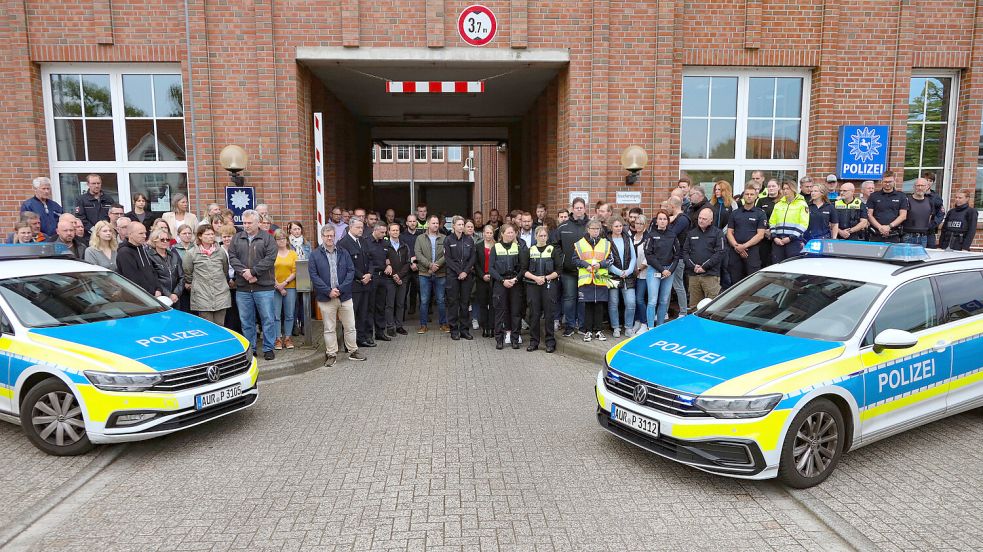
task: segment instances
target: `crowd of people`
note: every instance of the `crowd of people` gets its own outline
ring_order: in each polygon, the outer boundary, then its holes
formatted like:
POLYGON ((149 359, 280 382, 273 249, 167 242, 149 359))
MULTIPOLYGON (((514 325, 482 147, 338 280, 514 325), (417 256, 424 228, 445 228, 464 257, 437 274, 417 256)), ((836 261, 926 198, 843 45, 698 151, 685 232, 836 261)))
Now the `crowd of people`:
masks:
POLYGON ((51 182, 42 176, 33 181, 35 195, 22 203, 21 218, 8 238, 10 244, 43 241, 62 243, 79 259, 117 271, 153 295, 167 296, 175 307, 243 333, 257 353, 272 361, 276 350, 293 348, 298 318, 311 316, 300 308, 296 290, 297 260, 307 260, 312 292, 324 324, 325 366, 335 365, 339 351, 337 328, 339 320, 349 360, 365 361, 363 349, 407 335, 414 315, 418 316, 417 334, 428 333, 432 317, 451 339, 494 338, 496 348, 521 348, 523 331, 528 333, 527 351, 556 351, 556 335, 604 341, 609 327, 613 337, 632 336, 692 311, 696 305, 763 267, 800 254, 806 241, 813 239, 866 240, 968 250, 976 233, 977 215, 968 190, 954 193, 952 207, 946 212, 930 172, 915 180, 911 195, 898 190, 892 172, 858 186, 829 174, 822 182, 769 179, 756 170, 737 199, 728 181, 717 180, 708 191, 683 177, 657 210, 648 214, 638 207, 616 212, 608 201, 596 201, 591 214, 583 197, 550 217, 543 203, 530 212, 515 209, 503 216, 497 209, 450 217, 429 213, 425 203, 400 219, 392 208, 382 214, 360 208, 333 207, 314 244, 309 242, 301 222, 291 221, 282 229, 274 224, 265 204, 244 212, 237 228, 231 211, 211 203, 201 221, 190 211, 187 197, 177 194, 171 198, 172 212, 152 213, 145 195, 135 194, 130 213, 102 191, 99 175, 88 175, 88 190, 69 214, 51 199, 51 182))

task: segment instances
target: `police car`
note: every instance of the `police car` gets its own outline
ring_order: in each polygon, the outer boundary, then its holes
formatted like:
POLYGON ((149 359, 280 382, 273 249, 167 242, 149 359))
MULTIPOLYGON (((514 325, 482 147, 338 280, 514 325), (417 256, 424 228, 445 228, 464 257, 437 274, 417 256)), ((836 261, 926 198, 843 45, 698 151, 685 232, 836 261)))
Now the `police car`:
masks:
POLYGON ((703 301, 697 312, 620 343, 606 354, 606 367, 596 378, 597 415, 601 426, 620 438, 659 455, 711 472, 750 479, 779 478, 791 487, 806 488, 825 481, 847 451, 931 421, 983 406, 983 255, 925 249, 920 246, 823 240, 806 243, 805 255, 765 268, 741 281, 715 299, 703 301))
POLYGON ((169 299, 155 298, 116 273, 90 264, 63 258, 53 244, 0 246, 0 415, 0 419, 19 424, 34 445, 52 455, 84 454, 94 444, 141 440, 184 429, 250 407, 257 400, 257 365, 243 337, 197 317, 169 308, 169 299))

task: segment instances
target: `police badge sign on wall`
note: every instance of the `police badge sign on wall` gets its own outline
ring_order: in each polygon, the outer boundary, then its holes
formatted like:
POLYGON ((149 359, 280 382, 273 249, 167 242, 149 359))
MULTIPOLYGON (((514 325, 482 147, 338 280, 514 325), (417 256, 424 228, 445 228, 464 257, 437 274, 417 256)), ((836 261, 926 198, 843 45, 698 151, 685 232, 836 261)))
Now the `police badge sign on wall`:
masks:
POLYGON ((890 125, 840 125, 837 173, 841 180, 880 180, 887 168, 890 125))

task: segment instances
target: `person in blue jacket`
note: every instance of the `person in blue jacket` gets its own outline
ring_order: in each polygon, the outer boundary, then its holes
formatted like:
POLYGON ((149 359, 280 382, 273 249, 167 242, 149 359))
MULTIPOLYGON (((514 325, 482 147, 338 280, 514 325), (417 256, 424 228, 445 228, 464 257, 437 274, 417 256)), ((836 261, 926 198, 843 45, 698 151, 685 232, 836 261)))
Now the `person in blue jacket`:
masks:
POLYGON ((356 339, 355 312, 352 297, 352 287, 355 274, 354 265, 351 257, 347 250, 335 246, 335 228, 331 225, 324 225, 320 231, 322 242, 311 254, 309 272, 316 299, 324 324, 325 361, 323 366, 330 367, 337 361, 338 343, 336 331, 336 321, 340 318, 343 326, 345 346, 349 353, 349 360, 363 361, 367 358, 358 351, 358 345, 356 339))
POLYGON ((32 182, 33 189, 35 195, 23 202, 20 207, 20 213, 29 212, 37 213, 41 223, 41 232, 46 236, 51 236, 55 234, 57 229, 58 219, 63 213, 63 207, 51 199, 52 191, 50 179, 46 177, 37 177, 32 182))

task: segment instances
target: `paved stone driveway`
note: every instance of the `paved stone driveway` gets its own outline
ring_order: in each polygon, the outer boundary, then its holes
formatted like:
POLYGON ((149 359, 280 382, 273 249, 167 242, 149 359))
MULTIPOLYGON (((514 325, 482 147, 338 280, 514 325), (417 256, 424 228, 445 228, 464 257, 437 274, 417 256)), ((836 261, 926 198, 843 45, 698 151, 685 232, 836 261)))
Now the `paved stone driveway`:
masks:
MULTIPOLYGON (((592 387, 597 365, 558 355, 494 349, 489 339, 455 343, 437 333, 401 338, 404 344, 368 350, 369 362, 358 364, 341 359, 337 366, 263 384, 261 401, 249 411, 163 439, 130 445, 118 460, 11 543, 11 549, 34 549, 161 550, 670 550, 705 548, 716 550, 837 550, 866 544, 845 542, 777 485, 720 478, 653 457, 606 434, 595 423, 592 387)), ((851 454, 826 486, 799 495, 822 503, 885 548, 979 548, 983 543, 980 531, 981 414, 977 411, 851 454)), ((42 459, 23 451, 28 467, 14 473, 28 481, 62 463, 69 469, 80 460, 42 459)), ((15 431, 2 431, 0 447, 21 446, 24 438, 15 431)))

